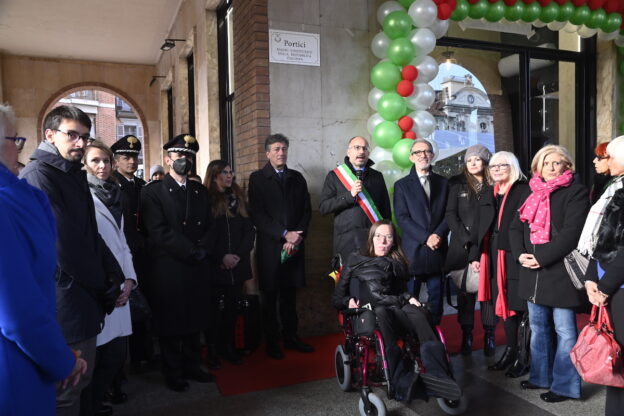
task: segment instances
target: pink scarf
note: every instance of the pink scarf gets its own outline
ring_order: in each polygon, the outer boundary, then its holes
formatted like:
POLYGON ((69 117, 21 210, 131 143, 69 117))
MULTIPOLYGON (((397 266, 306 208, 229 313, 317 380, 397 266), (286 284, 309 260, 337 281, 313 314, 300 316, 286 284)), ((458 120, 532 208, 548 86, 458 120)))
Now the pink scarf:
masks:
POLYGON ((573 181, 573 174, 569 169, 559 176, 545 183, 541 176, 534 175, 529 182, 532 192, 518 211, 520 220, 529 224, 530 228, 530 240, 532 244, 542 244, 550 242, 550 221, 551 217, 550 208, 550 194, 557 189, 569 186, 573 181))

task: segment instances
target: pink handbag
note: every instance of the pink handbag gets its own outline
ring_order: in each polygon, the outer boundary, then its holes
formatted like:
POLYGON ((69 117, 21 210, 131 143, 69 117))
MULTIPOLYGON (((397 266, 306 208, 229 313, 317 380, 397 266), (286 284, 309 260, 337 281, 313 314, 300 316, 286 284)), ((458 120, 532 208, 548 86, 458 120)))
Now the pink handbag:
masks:
POLYGON ((624 388, 624 372, 622 362, 622 349, 613 336, 613 327, 608 313, 605 307, 598 307, 594 305, 591 314, 590 321, 581 332, 575 345, 570 353, 571 360, 584 381, 596 384, 624 388))

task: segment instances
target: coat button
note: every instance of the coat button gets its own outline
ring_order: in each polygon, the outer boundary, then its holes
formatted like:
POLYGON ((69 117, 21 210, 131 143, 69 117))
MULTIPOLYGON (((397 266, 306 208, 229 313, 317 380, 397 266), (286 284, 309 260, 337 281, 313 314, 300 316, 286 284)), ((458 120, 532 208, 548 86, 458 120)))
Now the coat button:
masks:
POLYGON ((198 220, 197 225, 201 225, 201 221, 199 221, 198 220))
POLYGON ((169 188, 169 191, 172 192, 172 190, 173 189, 169 188))

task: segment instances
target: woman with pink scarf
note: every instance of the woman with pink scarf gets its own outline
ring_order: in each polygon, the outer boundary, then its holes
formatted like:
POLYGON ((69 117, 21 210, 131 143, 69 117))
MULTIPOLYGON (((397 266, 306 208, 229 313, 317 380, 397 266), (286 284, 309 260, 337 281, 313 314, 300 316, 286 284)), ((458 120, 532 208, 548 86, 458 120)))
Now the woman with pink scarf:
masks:
POLYGON ((519 294, 528 304, 530 326, 532 333, 530 345, 531 355, 530 378, 521 382, 522 389, 548 390, 540 395, 543 401, 553 403, 573 398, 578 400, 581 396, 581 380, 568 355, 578 338, 575 309, 585 304, 584 293, 575 289, 564 266, 564 257, 575 248, 582 230, 589 206, 588 191, 583 185, 574 182, 574 163, 566 148, 556 145, 548 145, 538 151, 531 164, 532 178, 529 183, 532 192, 520 208, 518 218, 511 224, 510 237, 513 255, 520 265, 520 275, 519 294))

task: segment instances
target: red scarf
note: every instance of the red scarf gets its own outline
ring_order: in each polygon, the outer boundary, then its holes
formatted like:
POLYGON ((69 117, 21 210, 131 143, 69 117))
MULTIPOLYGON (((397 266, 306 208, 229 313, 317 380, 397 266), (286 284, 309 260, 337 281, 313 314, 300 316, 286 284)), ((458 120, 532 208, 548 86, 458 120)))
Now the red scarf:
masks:
POLYGON ((520 220, 529 224, 530 230, 530 240, 532 244, 542 244, 550 242, 550 230, 551 226, 550 221, 551 217, 550 208, 550 194, 559 188, 569 186, 573 181, 573 174, 569 169, 559 176, 546 182, 539 175, 534 175, 529 183, 532 192, 518 211, 520 215, 520 220))
MULTIPOLYGON (((513 316, 517 313, 509 308, 507 302, 506 279, 506 259, 504 250, 497 250, 497 268, 496 272, 498 291, 498 296, 496 300, 495 309, 496 315, 502 317, 505 321, 509 316, 513 316)), ((490 272, 489 268, 490 260, 489 252, 490 248, 489 246, 490 234, 485 236, 480 262, 480 276, 478 294, 478 301, 490 301, 492 298, 490 283, 490 272)), ((505 192, 503 198, 498 214, 497 227, 500 229, 504 208, 511 186, 505 192)), ((497 183, 494 188, 494 197, 498 194, 501 186, 497 183)))

